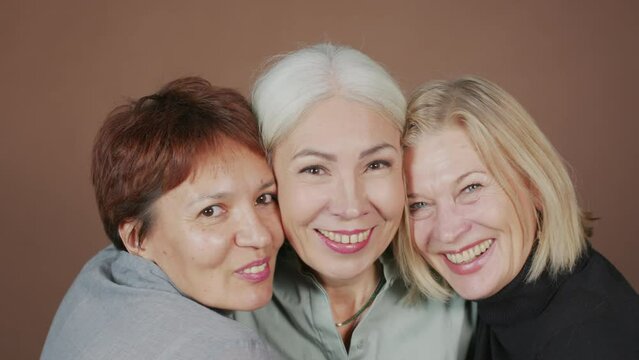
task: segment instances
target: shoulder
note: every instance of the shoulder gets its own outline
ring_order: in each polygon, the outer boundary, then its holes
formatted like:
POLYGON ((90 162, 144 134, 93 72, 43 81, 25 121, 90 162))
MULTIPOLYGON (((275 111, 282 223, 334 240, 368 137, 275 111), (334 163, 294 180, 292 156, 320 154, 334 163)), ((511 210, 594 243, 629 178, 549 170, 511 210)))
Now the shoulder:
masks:
POLYGON ((235 359, 268 359, 270 350, 264 341, 259 337, 255 331, 238 322, 216 314, 211 310, 205 309, 209 312, 203 321, 188 317, 176 319, 171 330, 180 330, 178 335, 175 331, 165 332, 161 335, 164 346, 162 357, 173 358, 208 359, 214 358, 235 359))
POLYGON ((589 317, 586 321, 573 323, 573 324, 550 332, 549 340, 539 349, 540 359, 631 359, 639 358, 639 328, 635 325, 630 327, 617 324, 609 318, 600 316, 589 317))
POLYGON ((600 317, 607 317, 613 320, 616 316, 635 320, 639 320, 639 296, 622 275, 612 264, 595 250, 591 248, 589 258, 583 267, 569 276, 561 286, 551 303, 564 307, 566 311, 586 311, 586 314, 591 314, 593 318, 600 317))
POLYGON ((592 250, 590 258, 583 268, 569 277, 561 287, 549 305, 545 316, 548 321, 547 342, 542 346, 541 353, 546 355, 553 354, 552 358, 574 358, 581 353, 579 359, 620 358, 629 358, 630 354, 639 355, 639 297, 615 267, 596 251, 592 250))
POLYGON ((180 294, 163 277, 153 265, 144 263, 124 252, 109 247, 99 253, 86 264, 69 290, 56 314, 45 343, 42 358, 97 359, 110 355, 120 358, 150 359, 159 357, 203 359, 218 358, 266 358, 267 348, 254 331, 180 294))

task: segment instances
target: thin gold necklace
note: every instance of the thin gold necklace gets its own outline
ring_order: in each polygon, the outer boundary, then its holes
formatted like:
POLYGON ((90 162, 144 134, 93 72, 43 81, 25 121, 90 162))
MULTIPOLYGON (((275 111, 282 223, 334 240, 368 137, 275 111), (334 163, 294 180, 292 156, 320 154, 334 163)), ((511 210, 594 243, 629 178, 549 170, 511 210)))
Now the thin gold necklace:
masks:
POLYGON ((382 286, 384 282, 384 278, 382 274, 376 288, 367 301, 354 315, 344 321, 335 323, 335 326, 338 328, 349 324, 356 320, 366 309, 370 307, 381 290, 382 286))

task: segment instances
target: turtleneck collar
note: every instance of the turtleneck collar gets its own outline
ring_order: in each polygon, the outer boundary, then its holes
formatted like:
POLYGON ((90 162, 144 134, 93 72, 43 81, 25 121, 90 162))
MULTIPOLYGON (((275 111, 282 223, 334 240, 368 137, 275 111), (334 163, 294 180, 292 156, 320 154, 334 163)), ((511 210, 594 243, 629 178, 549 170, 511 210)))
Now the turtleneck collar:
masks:
POLYGON ((522 269, 513 280, 496 294, 487 298, 477 301, 479 319, 489 325, 506 325, 523 321, 537 316, 544 310, 562 284, 571 273, 579 271, 586 263, 591 251, 590 246, 577 262, 573 272, 565 272, 554 277, 546 272, 542 273, 537 279, 528 283, 526 279, 531 267, 533 258, 537 248, 536 242, 522 269))

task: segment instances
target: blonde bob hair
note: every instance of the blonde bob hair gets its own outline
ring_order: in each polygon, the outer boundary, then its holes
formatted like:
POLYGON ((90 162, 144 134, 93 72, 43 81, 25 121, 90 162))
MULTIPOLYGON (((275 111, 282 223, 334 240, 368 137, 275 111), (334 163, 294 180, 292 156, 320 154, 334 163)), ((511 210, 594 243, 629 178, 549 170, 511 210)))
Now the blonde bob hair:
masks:
POLYGON ((405 123, 406 100, 398 85, 383 67, 361 52, 350 47, 333 45, 329 43, 321 43, 286 54, 275 57, 271 65, 259 77, 254 86, 251 97, 253 109, 259 122, 263 142, 270 160, 274 149, 302 118, 306 111, 318 102, 337 96, 362 103, 391 121, 401 133, 405 123))
MULTIPOLYGON (((536 235, 538 243, 527 279, 531 282, 547 270, 551 276, 571 270, 586 246, 588 219, 578 205, 577 196, 564 162, 532 118, 514 98, 495 84, 477 77, 465 77, 452 81, 436 81, 430 82, 417 89, 410 99, 407 112, 407 122, 403 137, 404 147, 414 146, 423 134, 441 131, 451 126, 461 126, 489 171, 511 200, 519 219, 523 213, 522 205, 516 195, 518 190, 528 194, 536 208, 536 235)), ((405 230, 400 232, 395 251, 404 277, 411 288, 413 296, 418 293, 441 299, 450 297, 450 288, 440 276, 432 270, 421 256, 405 230)))

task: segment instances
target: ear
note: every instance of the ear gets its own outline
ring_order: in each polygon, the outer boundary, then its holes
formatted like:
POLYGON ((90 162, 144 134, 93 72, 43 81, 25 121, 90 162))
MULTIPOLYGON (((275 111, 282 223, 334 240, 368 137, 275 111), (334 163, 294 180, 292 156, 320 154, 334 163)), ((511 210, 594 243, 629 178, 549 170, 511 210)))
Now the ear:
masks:
POLYGON ((119 234, 122 241, 126 249, 129 253, 144 257, 147 257, 147 252, 145 248, 142 244, 142 240, 139 236, 140 229, 142 225, 141 221, 137 219, 126 219, 119 224, 118 229, 119 234))

